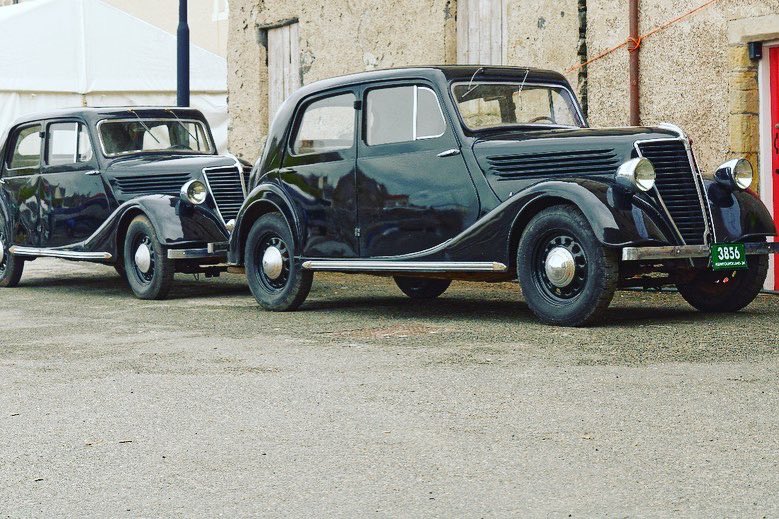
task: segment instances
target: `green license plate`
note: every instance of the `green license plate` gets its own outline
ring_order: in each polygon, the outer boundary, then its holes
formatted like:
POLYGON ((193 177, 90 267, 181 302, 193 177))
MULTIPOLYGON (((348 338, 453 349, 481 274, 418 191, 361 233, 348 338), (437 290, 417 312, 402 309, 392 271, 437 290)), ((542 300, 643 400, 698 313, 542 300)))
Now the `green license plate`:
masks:
POLYGON ((714 270, 726 270, 747 269, 747 259, 744 244, 715 244, 711 246, 711 265, 714 270))

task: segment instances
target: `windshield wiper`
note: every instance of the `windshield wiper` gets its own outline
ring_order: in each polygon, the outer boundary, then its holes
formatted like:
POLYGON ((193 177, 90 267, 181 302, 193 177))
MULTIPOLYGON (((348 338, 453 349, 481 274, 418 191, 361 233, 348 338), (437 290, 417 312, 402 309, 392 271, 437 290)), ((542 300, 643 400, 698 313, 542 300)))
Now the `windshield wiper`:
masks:
POLYGON ((465 100, 472 92, 481 86, 481 83, 477 84, 476 86, 472 87, 473 82, 476 76, 484 70, 484 67, 480 67, 475 71, 470 80, 468 84, 468 90, 461 96, 461 100, 465 100))
POLYGON ((165 110, 170 113, 187 133, 191 137, 193 141, 199 144, 199 140, 191 133, 185 125, 173 111, 169 109, 165 110))
POLYGON ((140 123, 149 135, 159 144, 160 144, 160 140, 156 138, 149 128, 143 121, 137 113, 132 109, 128 109, 129 112, 136 116, 136 117, 140 123))

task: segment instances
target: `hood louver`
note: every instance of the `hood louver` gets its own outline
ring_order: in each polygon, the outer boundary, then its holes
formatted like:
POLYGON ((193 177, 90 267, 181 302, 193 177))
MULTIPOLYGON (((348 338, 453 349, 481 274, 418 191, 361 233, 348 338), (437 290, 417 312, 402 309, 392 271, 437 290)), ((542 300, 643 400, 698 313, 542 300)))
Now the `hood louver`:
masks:
POLYGON ((567 177, 581 177, 590 176, 613 175, 620 164, 620 160, 613 149, 602 149, 598 150, 568 151, 510 155, 499 155, 487 157, 491 174, 497 176, 498 180, 539 179, 567 177))

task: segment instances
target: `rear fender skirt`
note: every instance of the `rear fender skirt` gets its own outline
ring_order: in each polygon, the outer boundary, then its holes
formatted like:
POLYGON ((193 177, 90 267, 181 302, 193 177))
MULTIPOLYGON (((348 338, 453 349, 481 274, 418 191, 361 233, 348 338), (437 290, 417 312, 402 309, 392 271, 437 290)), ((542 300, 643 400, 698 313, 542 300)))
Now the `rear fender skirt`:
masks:
POLYGON ((249 232, 256 219, 263 214, 270 212, 278 212, 284 216, 292 232, 295 242, 295 250, 301 250, 302 236, 302 229, 301 220, 297 214, 292 208, 293 206, 284 192, 278 185, 266 181, 254 188, 247 197, 236 219, 236 224, 230 239, 230 246, 228 256, 228 263, 235 265, 243 265, 243 249, 249 232))
POLYGON ((769 211, 753 191, 733 191, 715 182, 707 180, 705 186, 708 197, 713 226, 714 238, 716 242, 723 243, 743 241, 752 241, 756 238, 763 238, 776 235, 777 231, 769 211))

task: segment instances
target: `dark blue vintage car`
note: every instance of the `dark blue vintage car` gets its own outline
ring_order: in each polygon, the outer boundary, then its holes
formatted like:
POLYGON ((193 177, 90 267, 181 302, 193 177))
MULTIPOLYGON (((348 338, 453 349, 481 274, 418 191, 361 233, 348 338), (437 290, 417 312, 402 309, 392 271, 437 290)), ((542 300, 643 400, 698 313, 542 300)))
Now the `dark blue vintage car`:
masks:
POLYGON ((233 157, 217 155, 208 123, 198 110, 177 108, 83 108, 30 116, 16 121, 0 145, 0 287, 12 287, 19 282, 25 262, 44 256, 114 265, 140 299, 163 299, 170 289, 175 272, 219 274, 226 259, 228 237, 246 192, 247 168, 233 157))
POLYGON ((583 325, 601 318, 618 288, 677 286, 689 303, 703 311, 738 311, 758 295, 767 273, 768 254, 777 252, 779 244, 765 242, 777 232, 768 212, 751 190, 752 166, 745 160, 728 161, 711 177, 703 177, 696 164, 688 137, 676 126, 590 129, 569 84, 559 73, 534 69, 467 66, 439 66, 368 72, 319 82, 303 87, 283 104, 272 125, 262 156, 252 171, 249 194, 239 212, 230 242, 229 263, 245 268, 251 290, 264 309, 292 310, 305 300, 315 271, 359 272, 394 276, 399 288, 411 298, 433 298, 443 293, 453 279, 500 281, 518 279, 529 308, 544 322, 562 325, 583 325))

